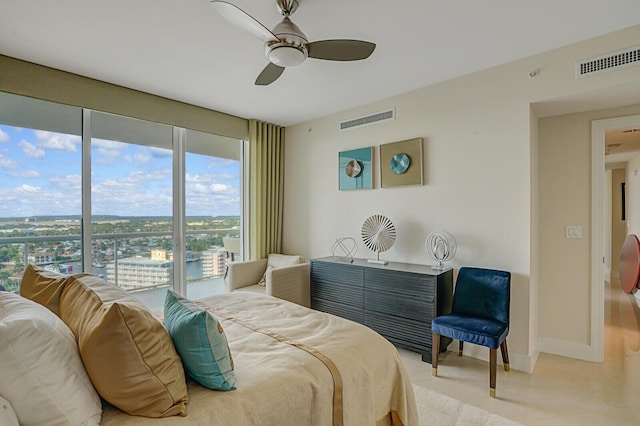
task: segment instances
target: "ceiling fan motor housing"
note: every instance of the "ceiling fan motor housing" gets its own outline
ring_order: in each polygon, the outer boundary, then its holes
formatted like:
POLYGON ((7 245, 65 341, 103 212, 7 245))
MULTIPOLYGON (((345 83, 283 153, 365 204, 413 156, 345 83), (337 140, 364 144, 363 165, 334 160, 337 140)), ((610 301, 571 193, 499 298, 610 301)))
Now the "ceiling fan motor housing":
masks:
POLYGON ((288 67, 301 64, 308 56, 308 51, 306 46, 308 42, 305 34, 300 30, 301 29, 286 16, 273 30, 272 33, 278 37, 279 41, 269 41, 265 44, 266 54, 270 62, 283 67, 288 67))

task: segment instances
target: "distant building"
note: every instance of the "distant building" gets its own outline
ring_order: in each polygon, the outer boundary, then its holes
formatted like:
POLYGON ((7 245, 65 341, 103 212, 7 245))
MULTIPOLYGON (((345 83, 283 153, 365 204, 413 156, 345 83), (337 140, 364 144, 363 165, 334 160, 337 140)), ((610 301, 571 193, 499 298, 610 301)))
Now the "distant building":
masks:
MULTIPOLYGON (((151 259, 154 260, 167 260, 167 254, 166 250, 158 249, 155 249, 151 250, 151 259)), ((171 255, 171 259, 168 260, 172 260, 172 256, 171 255)))
POLYGON ((225 271, 226 263, 226 252, 221 248, 215 247, 211 247, 211 248, 201 253, 202 268, 203 276, 207 277, 224 275, 225 271))
POLYGON ((118 259, 117 264, 111 262, 106 265, 107 280, 115 283, 119 286, 125 289, 137 289, 155 286, 167 285, 172 283, 173 267, 173 262, 159 257, 160 253, 156 253, 152 259, 146 258, 137 258, 118 259))
POLYGON ((32 263, 40 265, 41 264, 50 263, 54 261, 54 257, 53 254, 45 252, 36 252, 36 253, 28 255, 27 259, 29 263, 32 263))

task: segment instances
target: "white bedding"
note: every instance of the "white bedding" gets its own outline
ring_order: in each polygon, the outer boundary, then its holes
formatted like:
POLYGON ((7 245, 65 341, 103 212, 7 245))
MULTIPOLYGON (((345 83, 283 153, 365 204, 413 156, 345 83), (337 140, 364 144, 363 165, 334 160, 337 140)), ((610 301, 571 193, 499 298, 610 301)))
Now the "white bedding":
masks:
POLYGON ((382 425, 389 424, 411 426, 418 424, 417 410, 412 386, 395 347, 378 334, 361 325, 338 317, 308 309, 289 302, 255 293, 234 292, 205 298, 201 301, 219 318, 225 330, 235 365, 236 390, 227 392, 209 390, 190 380, 188 384, 189 399, 187 416, 155 419, 130 416, 112 407, 104 407, 101 425, 159 425, 170 424, 295 426, 308 425, 382 425), (342 392, 338 392, 334 399, 334 382, 342 386, 342 392))

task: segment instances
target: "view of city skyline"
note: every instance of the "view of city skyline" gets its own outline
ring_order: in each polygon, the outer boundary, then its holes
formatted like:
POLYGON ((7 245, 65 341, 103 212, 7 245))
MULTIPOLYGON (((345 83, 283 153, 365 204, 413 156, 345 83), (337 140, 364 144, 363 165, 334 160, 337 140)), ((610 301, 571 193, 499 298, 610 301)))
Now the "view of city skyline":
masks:
MULTIPOLYGON (((81 215, 81 138, 77 136, 31 129, 0 125, 0 217, 19 217, 67 215, 81 215)), ((110 140, 94 139, 91 145, 92 171, 92 215, 147 216, 172 216, 172 152, 167 149, 110 140)), ((240 208, 240 168, 239 161, 186 152, 185 192, 187 216, 238 216, 240 208)))

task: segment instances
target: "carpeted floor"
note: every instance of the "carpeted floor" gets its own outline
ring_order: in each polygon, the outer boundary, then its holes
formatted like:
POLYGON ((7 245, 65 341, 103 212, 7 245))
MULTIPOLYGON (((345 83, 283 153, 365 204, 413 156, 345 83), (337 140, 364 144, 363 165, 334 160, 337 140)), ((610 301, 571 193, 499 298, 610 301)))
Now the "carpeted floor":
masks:
POLYGON ((433 391, 422 386, 414 385, 414 390, 417 403, 420 422, 420 426, 479 425, 504 426, 517 426, 521 424, 508 419, 442 394, 433 391))

